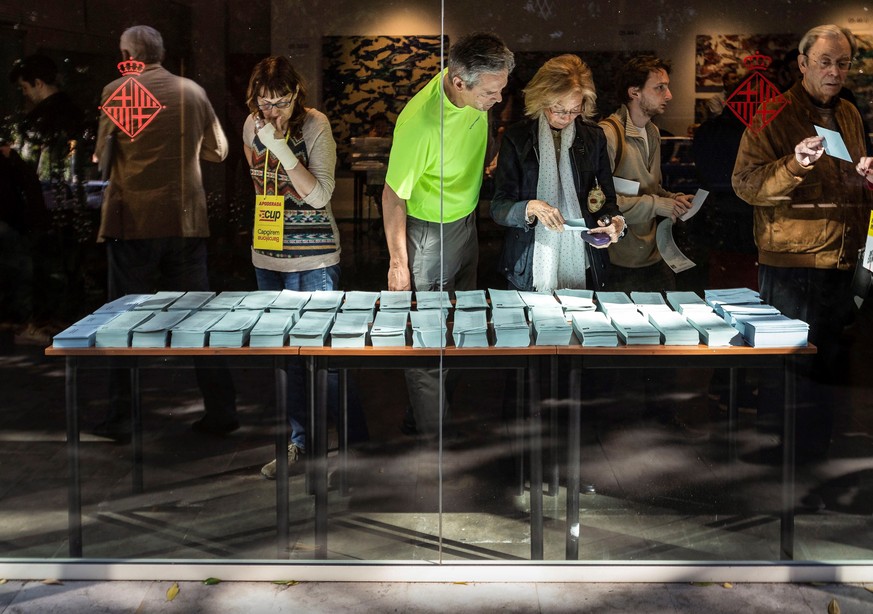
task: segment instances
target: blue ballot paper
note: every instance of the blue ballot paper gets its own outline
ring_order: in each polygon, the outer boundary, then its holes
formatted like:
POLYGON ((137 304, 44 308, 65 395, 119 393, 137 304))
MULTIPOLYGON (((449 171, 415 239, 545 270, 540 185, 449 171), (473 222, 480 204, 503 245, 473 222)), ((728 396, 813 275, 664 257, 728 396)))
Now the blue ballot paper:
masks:
POLYGON ((284 347, 287 343, 289 330, 297 320, 299 313, 293 310, 277 310, 263 313, 249 334, 249 347, 284 347))
POLYGON ((524 307, 494 307, 492 311, 492 322, 495 340, 495 347, 528 347, 531 342, 531 333, 524 307))
POLYGON ((853 161, 848 151, 844 141, 840 133, 817 125, 814 125, 816 133, 823 138, 823 145, 825 152, 829 155, 849 162, 853 161))
POLYGON ((216 310, 205 310, 193 312, 170 330, 170 346, 174 348, 191 348, 204 347, 208 346, 209 329, 224 316, 225 312, 216 310))
POLYGON ((171 311, 159 311, 143 323, 132 329, 131 347, 148 348, 159 348, 166 347, 170 334, 171 329, 185 319, 191 313, 187 311, 173 310, 171 311))
POLYGON ((407 330, 408 311, 403 311, 381 310, 376 314, 375 319, 370 331, 371 344, 375 347, 391 347, 406 346, 407 330))

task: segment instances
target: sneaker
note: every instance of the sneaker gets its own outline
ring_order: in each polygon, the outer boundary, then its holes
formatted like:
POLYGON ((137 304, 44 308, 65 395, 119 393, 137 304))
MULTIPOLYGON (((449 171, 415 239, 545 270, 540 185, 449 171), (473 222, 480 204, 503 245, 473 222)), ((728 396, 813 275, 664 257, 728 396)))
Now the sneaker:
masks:
MULTIPOLYGON (((306 453, 294 443, 288 445, 288 466, 290 471, 293 464, 297 462, 302 455, 306 453)), ((266 479, 275 480, 277 472, 277 462, 275 459, 268 463, 261 468, 261 473, 266 479)))

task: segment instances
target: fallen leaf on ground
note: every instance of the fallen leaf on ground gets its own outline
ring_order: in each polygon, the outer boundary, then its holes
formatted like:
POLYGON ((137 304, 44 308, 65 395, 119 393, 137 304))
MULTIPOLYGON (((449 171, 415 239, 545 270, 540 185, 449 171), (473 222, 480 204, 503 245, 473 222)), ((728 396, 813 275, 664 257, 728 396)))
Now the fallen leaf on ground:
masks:
POLYGON ((832 599, 827 606, 827 610, 828 614, 840 614, 841 612, 839 603, 836 599, 832 599))
POLYGON ((168 601, 174 600, 179 593, 180 589, 179 584, 174 582, 172 586, 167 590, 166 596, 168 601))
POLYGON ((218 584, 222 582, 220 579, 213 577, 209 577, 203 581, 203 584, 208 585, 214 585, 218 584))
POLYGON ((733 588, 733 584, 729 582, 725 582, 722 584, 723 588, 724 588, 728 589, 733 588))

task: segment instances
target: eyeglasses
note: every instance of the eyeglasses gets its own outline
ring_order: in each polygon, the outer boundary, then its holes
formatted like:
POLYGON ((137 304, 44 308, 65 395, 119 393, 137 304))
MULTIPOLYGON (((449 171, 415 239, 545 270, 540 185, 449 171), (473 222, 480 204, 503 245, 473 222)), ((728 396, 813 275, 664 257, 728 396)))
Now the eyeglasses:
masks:
POLYGON ((283 110, 289 108, 293 104, 294 100, 293 99, 289 101, 285 100, 280 101, 273 103, 268 102, 262 103, 257 105, 261 111, 268 111, 274 108, 276 109, 283 110))
POLYGON ((553 115, 565 118, 580 115, 582 111, 581 107, 574 109, 570 110, 558 109, 549 107, 549 112, 553 115))
POLYGON ((823 70, 827 70, 835 66, 842 72, 849 71, 853 64, 852 60, 840 60, 835 62, 829 58, 825 58, 821 60, 814 59, 807 55, 807 58, 819 66, 823 70))

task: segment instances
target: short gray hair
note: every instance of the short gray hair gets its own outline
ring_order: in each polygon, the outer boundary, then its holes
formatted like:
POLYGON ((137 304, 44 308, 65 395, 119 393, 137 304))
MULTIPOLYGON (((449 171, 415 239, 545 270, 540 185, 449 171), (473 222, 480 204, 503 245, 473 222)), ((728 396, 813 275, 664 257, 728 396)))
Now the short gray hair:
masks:
POLYGON ((459 77, 469 87, 476 87, 482 74, 499 73, 505 71, 509 73, 514 69, 515 65, 514 55, 497 35, 484 32, 479 32, 465 36, 450 48, 448 63, 448 73, 450 78, 459 77))
POLYGON ((854 58, 858 52, 858 47, 854 36, 851 31, 846 28, 831 24, 827 24, 814 27, 807 32, 802 38, 798 46, 798 51, 803 55, 807 55, 809 50, 819 38, 838 38, 842 36, 849 42, 851 51, 851 57, 854 58))
POLYGON ((162 36, 157 30, 149 26, 139 25, 126 29, 122 34, 120 39, 122 48, 130 53, 133 59, 138 60, 147 64, 160 63, 164 57, 164 48, 162 36))

